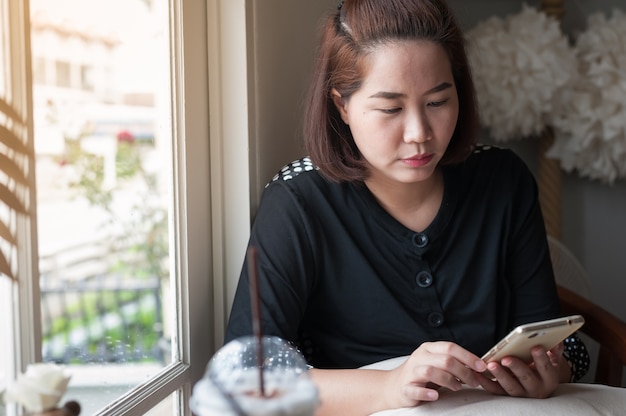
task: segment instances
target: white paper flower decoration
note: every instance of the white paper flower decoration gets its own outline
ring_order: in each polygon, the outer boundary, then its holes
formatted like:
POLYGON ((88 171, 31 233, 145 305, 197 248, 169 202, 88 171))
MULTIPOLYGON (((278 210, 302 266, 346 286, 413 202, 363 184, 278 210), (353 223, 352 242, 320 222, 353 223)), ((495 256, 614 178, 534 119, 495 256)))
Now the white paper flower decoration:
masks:
POLYGON ((550 117, 555 109, 553 99, 555 92, 564 86, 575 74, 576 62, 575 53, 561 29, 557 20, 524 4, 521 12, 504 18, 492 17, 474 27, 466 33, 468 44, 468 57, 473 73, 482 124, 489 128, 491 136, 497 141, 502 142, 540 134, 550 122, 550 117))
POLYGON ((27 366, 26 372, 18 376, 17 380, 8 387, 4 394, 4 402, 15 402, 20 404, 27 410, 31 412, 41 412, 55 408, 66 390, 70 377, 62 367, 49 363, 35 363, 27 366))
POLYGON ((555 135, 555 143, 547 155, 559 159, 562 167, 566 172, 575 170, 582 176, 612 184, 617 178, 626 178, 626 15, 616 9, 610 19, 599 13, 588 17, 588 28, 577 37, 575 49, 578 57, 580 76, 574 79, 571 84, 558 95, 560 111, 554 121, 555 135))

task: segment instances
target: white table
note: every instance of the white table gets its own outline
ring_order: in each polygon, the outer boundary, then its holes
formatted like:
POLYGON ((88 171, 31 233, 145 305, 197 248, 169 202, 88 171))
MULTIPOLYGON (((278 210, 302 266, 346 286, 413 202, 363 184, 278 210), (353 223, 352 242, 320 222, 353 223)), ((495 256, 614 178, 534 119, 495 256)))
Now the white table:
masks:
MULTIPOLYGON (((493 395, 479 388, 467 388, 454 392, 444 389, 440 390, 440 396, 437 401, 424 403, 416 407, 388 410, 375 413, 370 416, 422 416, 435 415, 440 416, 453 415, 474 416, 503 415, 535 416, 539 415, 562 416, 584 416, 603 415, 626 416, 626 389, 592 384, 572 383, 560 385, 551 397, 544 399, 537 399, 519 398, 493 395)), ((362 367, 372 369, 393 369, 405 361, 407 357, 399 357, 362 367)))

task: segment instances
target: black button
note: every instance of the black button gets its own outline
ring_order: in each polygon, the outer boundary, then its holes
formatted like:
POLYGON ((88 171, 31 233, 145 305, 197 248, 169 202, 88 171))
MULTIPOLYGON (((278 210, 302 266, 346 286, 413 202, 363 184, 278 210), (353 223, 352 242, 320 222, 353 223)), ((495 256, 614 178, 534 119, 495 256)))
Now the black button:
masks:
POLYGON ((427 235, 423 233, 417 233, 413 235, 412 240, 414 245, 419 248, 423 248, 426 247, 429 241, 427 235))
POLYGON ((444 318, 442 314, 438 312, 433 312, 428 315, 428 324, 433 327, 438 327, 442 326, 444 322, 444 318))
POLYGON ((429 287, 433 283, 433 279, 432 275, 428 272, 424 271, 417 273, 416 280, 416 281, 419 287, 425 288, 429 287))

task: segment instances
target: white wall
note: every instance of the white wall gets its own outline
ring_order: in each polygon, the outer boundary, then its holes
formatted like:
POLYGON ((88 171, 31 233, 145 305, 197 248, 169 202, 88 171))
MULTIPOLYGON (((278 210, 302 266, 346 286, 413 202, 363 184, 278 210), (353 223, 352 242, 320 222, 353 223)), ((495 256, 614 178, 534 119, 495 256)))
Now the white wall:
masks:
MULTIPOLYGON (((253 118, 251 122, 251 146, 256 158, 251 162, 252 213, 264 185, 283 164, 302 155, 300 127, 303 97, 309 77, 318 20, 327 11, 335 8, 338 0, 268 0, 252 1, 248 19, 249 39, 249 68, 254 68, 251 102, 253 118)), ((626 180, 610 186, 580 178, 574 174, 565 174, 563 180, 563 223, 562 240, 579 258, 589 272, 596 295, 605 308, 626 320, 626 252, 626 180)), ((519 12, 522 4, 521 0, 450 0, 464 27, 469 28, 492 14, 502 15, 519 12)), ((621 0, 565 0, 566 14, 563 21, 564 30, 570 33, 584 26, 586 15, 596 11, 609 11, 616 7, 626 8, 621 0)), ((536 143, 531 140, 522 140, 513 145, 533 169, 535 163, 536 143)), ((527 4, 538 8, 539 0, 530 0, 527 4)))
POLYGON ((254 69, 253 85, 250 98, 252 120, 251 125, 251 136, 252 146, 256 146, 256 159, 251 161, 252 187, 251 191, 253 208, 265 185, 285 163, 304 155, 301 137, 301 123, 305 90, 308 83, 315 50, 317 28, 321 17, 329 11, 336 10, 337 0, 252 0, 248 20, 248 43, 253 46, 249 52, 248 60, 254 69))

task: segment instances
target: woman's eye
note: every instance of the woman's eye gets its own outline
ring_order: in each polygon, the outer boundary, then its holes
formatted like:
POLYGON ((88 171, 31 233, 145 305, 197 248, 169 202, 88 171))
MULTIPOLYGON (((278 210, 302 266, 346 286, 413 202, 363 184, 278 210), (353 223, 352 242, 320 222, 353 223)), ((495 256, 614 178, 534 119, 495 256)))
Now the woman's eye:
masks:
POLYGON ((379 110, 385 114, 395 114, 401 111, 401 108, 384 108, 386 109, 381 109, 379 110))
POLYGON ((447 100, 436 101, 428 103, 428 106, 431 107, 439 107, 444 105, 448 100, 446 99, 447 100))

